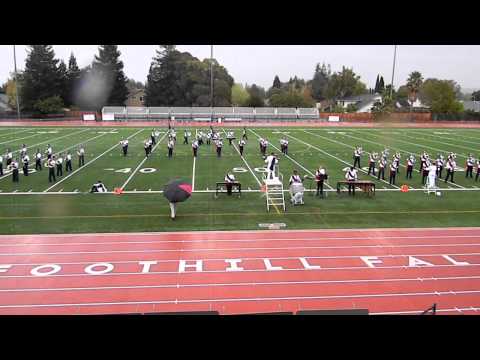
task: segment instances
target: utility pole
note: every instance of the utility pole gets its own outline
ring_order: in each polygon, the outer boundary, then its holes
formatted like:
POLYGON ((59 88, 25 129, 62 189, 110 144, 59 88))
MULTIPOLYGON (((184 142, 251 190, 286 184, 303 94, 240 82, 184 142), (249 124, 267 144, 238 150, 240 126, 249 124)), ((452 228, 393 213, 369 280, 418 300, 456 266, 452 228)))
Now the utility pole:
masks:
POLYGON ((16 95, 17 113, 17 119, 20 120, 20 114, 19 97, 18 92, 19 94, 19 89, 17 79, 17 75, 16 56, 16 50, 15 45, 13 45, 14 59, 14 63, 15 81, 15 91, 16 95))
POLYGON ((214 105, 213 102, 213 45, 211 45, 211 56, 210 61, 211 59, 210 66, 210 73, 211 77, 210 82, 210 90, 211 94, 210 95, 211 99, 210 103, 212 109, 214 105))
POLYGON ((393 91, 393 86, 394 76, 396 60, 396 55, 397 45, 395 45, 394 50, 393 68, 392 73, 391 87, 390 92, 390 98, 392 101, 393 91))

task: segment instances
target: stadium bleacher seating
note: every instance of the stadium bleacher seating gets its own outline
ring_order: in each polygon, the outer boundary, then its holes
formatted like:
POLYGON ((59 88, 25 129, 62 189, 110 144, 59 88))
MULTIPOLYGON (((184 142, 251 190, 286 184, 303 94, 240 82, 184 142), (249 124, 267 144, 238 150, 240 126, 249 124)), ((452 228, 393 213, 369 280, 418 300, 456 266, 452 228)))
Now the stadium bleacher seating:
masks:
POLYGON ((193 121, 202 121, 220 118, 226 122, 235 121, 278 120, 293 121, 297 119, 306 120, 315 120, 319 119, 319 111, 315 108, 282 108, 264 107, 260 108, 246 107, 216 107, 212 108, 208 107, 129 107, 107 106, 102 109, 102 120, 117 121, 128 120, 130 121, 141 120, 165 120, 173 117, 177 120, 193 121))

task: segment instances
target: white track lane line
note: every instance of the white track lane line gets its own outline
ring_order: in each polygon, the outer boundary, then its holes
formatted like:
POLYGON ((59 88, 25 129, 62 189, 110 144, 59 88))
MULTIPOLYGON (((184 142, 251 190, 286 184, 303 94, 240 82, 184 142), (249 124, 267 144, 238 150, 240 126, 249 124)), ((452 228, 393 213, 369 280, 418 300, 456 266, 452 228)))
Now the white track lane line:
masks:
MULTIPOLYGON (((54 184, 42 192, 47 192, 69 178, 89 165, 98 159, 114 149, 114 148, 118 146, 117 142, 116 144, 115 144, 104 152, 88 162, 84 165, 83 166, 78 168, 67 176, 58 182, 54 184)), ((129 139, 135 136, 144 130, 146 130, 143 128, 126 138, 129 139)))

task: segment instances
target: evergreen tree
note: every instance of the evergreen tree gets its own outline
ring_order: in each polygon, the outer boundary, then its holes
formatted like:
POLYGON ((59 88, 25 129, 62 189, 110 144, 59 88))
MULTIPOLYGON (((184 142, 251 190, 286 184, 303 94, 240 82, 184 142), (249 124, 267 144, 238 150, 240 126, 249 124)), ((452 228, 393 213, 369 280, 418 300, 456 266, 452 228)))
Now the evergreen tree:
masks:
POLYGON ((378 92, 378 93, 382 94, 384 92, 385 88, 383 76, 381 76, 379 81, 378 92))
POLYGON ((273 82, 273 86, 271 87, 275 88, 280 89, 282 85, 282 84, 278 76, 279 75, 276 75, 273 82))
POLYGON ((67 71, 67 67, 64 61, 62 60, 61 60, 58 67, 58 86, 57 84, 59 96, 65 105, 67 103, 68 95, 68 82, 67 71))
POLYGON ((51 45, 29 45, 29 52, 25 64, 25 70, 23 76, 21 91, 21 103, 23 108, 28 111, 35 110, 35 104, 39 101, 56 96, 61 95, 61 90, 59 86, 62 82, 57 59, 55 59, 55 55, 51 45))
POLYGON ((325 100, 326 96, 326 91, 331 74, 330 64, 327 69, 324 62, 323 63, 321 67, 318 63, 316 66, 315 73, 311 83, 312 90, 312 94, 313 98, 319 101, 325 100))
POLYGON ((109 106, 123 106, 128 96, 128 90, 126 85, 127 79, 123 71, 124 64, 119 58, 121 54, 117 45, 99 45, 99 54, 95 56, 95 59, 92 66, 93 75, 103 82, 105 92, 104 93, 104 103, 99 102, 100 107, 108 105, 109 106))
POLYGON ((376 93, 380 92, 379 91, 379 75, 377 75, 375 86, 374 91, 376 93))
POLYGON ((76 59, 73 53, 71 53, 69 60, 68 68, 67 73, 67 87, 65 103, 68 107, 76 103, 76 90, 79 85, 79 83, 81 76, 81 71, 78 66, 76 59))

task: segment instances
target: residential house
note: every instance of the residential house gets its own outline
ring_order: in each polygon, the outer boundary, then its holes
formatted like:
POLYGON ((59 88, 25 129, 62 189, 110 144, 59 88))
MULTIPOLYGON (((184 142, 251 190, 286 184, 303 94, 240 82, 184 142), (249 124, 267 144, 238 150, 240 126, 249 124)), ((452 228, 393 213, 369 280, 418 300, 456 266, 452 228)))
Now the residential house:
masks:
POLYGON ((365 94, 361 95, 354 96, 338 99, 336 100, 336 104, 341 106, 346 109, 350 105, 355 105, 357 112, 371 112, 371 109, 375 103, 382 100, 382 96, 379 94, 365 94))
POLYGON ((127 96, 126 106, 135 107, 143 107, 145 103, 144 101, 145 97, 145 89, 134 89, 129 91, 128 98, 127 96))

